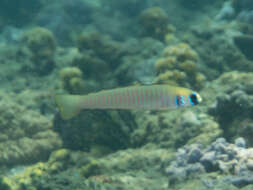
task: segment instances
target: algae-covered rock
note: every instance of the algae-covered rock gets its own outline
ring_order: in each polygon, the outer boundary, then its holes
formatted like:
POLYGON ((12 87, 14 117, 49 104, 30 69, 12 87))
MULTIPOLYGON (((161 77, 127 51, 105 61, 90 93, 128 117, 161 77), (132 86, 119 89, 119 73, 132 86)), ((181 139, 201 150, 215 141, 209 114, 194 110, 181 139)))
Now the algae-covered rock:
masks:
POLYGON ((215 79, 221 75, 222 73, 234 71, 234 70, 241 71, 253 71, 252 61, 248 60, 246 55, 250 55, 247 51, 245 56, 240 49, 236 45, 233 41, 234 36, 239 36, 233 33, 238 33, 234 29, 226 26, 214 27, 204 28, 199 26, 192 29, 192 34, 185 35, 185 39, 198 54, 199 60, 201 67, 201 73, 203 73, 207 79, 215 79))
POLYGON ((175 110, 168 112, 153 114, 141 114, 137 114, 136 121, 138 128, 135 129, 131 135, 131 142, 132 146, 137 146, 137 147, 150 144, 154 144, 159 147, 165 147, 171 149, 177 148, 182 146, 186 144, 190 144, 195 142, 201 142, 205 145, 207 145, 222 134, 222 130, 220 130, 219 125, 209 116, 205 114, 198 114, 194 112, 188 111, 175 110))
POLYGON ((217 96, 216 100, 213 104, 209 109, 209 113, 215 117, 218 121, 221 127, 224 131, 224 135, 227 139, 232 140, 236 138, 241 136, 245 138, 247 142, 251 147, 252 143, 252 139, 249 134, 251 134, 252 129, 253 129, 251 124, 252 118, 253 108, 252 99, 253 101, 252 92, 252 83, 253 75, 249 73, 250 74, 243 73, 233 72, 222 75, 217 81, 215 81, 213 85, 217 85, 216 89, 220 89, 217 96))
MULTIPOLYGON (((163 166, 168 165, 173 157, 173 154, 165 149, 130 149, 128 150, 120 151, 102 158, 93 158, 86 153, 80 152, 68 151, 69 155, 68 162, 64 159, 54 160, 55 156, 51 157, 49 162, 45 163, 39 163, 33 166, 28 167, 24 172, 17 175, 10 175, 8 179, 10 187, 19 190, 26 188, 39 189, 37 188, 56 189, 56 188, 69 190, 76 189, 116 189, 121 189, 125 190, 130 189, 152 189, 156 188, 161 189, 167 187, 167 177, 162 175, 163 166), (58 170, 52 170, 52 163, 53 159, 54 163, 66 166, 58 170)), ((54 155, 59 153, 53 153, 54 155)))
POLYGON ((104 61, 104 60, 92 55, 87 54, 89 53, 83 52, 84 53, 79 53, 73 60, 72 65, 79 68, 84 74, 85 79, 95 77, 104 80, 109 75, 111 75, 111 72, 109 64, 104 61), (102 71, 104 72, 99 72, 102 71))
POLYGON ((1 150, 0 161, 1 165, 13 165, 33 163, 41 160, 45 160, 49 157, 50 152, 60 147, 62 142, 59 137, 52 129, 52 124, 50 120, 35 111, 29 110, 22 106, 17 104, 15 101, 9 99, 6 94, 1 94, 0 105, 0 111, 1 115, 0 120, 1 135, 0 136, 0 152, 1 150))
MULTIPOLYGON (((80 150, 91 151, 92 147, 103 147, 114 151, 120 149, 129 147, 130 140, 130 133, 136 126, 134 119, 132 114, 126 111, 108 111, 84 110, 79 116, 68 121, 62 121, 58 115, 56 115, 54 123, 54 128, 59 134, 61 136, 66 147, 76 150, 80 150)), ((101 152, 104 152, 102 148, 101 152)))

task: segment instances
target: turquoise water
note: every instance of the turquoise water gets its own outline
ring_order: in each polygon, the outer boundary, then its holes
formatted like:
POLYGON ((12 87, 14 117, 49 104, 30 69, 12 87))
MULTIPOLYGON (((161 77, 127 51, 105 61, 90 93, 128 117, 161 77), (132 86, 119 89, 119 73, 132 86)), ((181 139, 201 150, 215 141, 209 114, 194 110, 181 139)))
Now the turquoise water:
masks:
MULTIPOLYGON (((253 4, 252 0, 123 0, 93 0, 57 0, 53 1, 45 0, 10 1, 0 0, 0 181, 0 190, 130 190, 196 190, 215 189, 248 190, 253 189, 253 143, 252 139, 253 129, 252 119, 253 109, 253 4), (137 109, 123 110, 114 109, 92 110, 84 109, 69 120, 63 120, 54 99, 55 94, 85 95, 103 90, 138 85, 152 85, 161 84, 191 89, 199 93, 202 98, 202 102, 192 107, 161 110, 141 110, 137 109)), ((172 92, 176 107, 184 107, 184 91, 180 91, 178 95, 172 92)), ((68 102, 68 108, 72 108, 72 102, 68 102)))

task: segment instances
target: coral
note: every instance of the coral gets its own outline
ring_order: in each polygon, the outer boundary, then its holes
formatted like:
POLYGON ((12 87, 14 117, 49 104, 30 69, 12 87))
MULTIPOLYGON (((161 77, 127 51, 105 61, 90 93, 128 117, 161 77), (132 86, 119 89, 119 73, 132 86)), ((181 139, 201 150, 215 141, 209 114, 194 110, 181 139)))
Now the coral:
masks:
MULTIPOLYGON (((228 72, 236 70, 241 71, 253 71, 253 66, 252 61, 247 60, 245 56, 236 46, 231 39, 239 35, 231 35, 232 30, 233 31, 231 26, 227 27, 223 26, 224 27, 216 27, 204 28, 199 26, 194 28, 192 34, 187 36, 185 40, 198 52, 199 62, 201 66, 201 72, 210 80, 215 79, 225 72, 228 72), (208 40, 208 43, 205 41, 208 40)), ((249 55, 248 51, 246 55, 249 55)))
POLYGON ((97 8, 95 1, 85 1, 81 0, 69 1, 63 1, 61 2, 57 0, 49 3, 47 2, 43 2, 44 6, 36 16, 33 21, 38 25, 47 28, 54 33, 58 43, 61 45, 65 45, 72 46, 74 41, 73 37, 79 34, 86 24, 89 24, 92 20, 92 12, 96 12, 97 8))
POLYGON ((50 155, 49 163, 50 162, 59 161, 63 161, 68 159, 70 155, 70 151, 66 149, 59 149, 55 151, 50 155))
POLYGON ((245 11, 241 11, 239 15, 237 17, 238 21, 239 21, 246 24, 252 25, 253 23, 253 11, 251 10, 243 10, 245 11))
POLYGON ((56 42, 55 37, 52 33, 52 32, 45 28, 39 27, 30 30, 25 33, 21 39, 25 46, 29 49, 31 56, 31 60, 33 65, 31 66, 33 70, 34 70, 40 75, 44 75, 50 73, 54 68, 54 56, 56 48, 56 42))
POLYGON ((22 39, 22 40, 32 52, 36 58, 37 57, 40 58, 49 57, 51 58, 54 54, 56 47, 56 43, 54 35, 49 30, 45 28, 37 27, 38 28, 33 28, 33 29, 25 33, 22 39))
POLYGON ((205 80, 205 77, 198 70, 197 65, 198 59, 198 55, 188 44, 184 43, 179 43, 179 44, 171 46, 166 47, 163 52, 163 57, 162 57, 156 61, 155 67, 158 72, 158 77, 157 75, 156 82, 159 83, 163 83, 165 82, 170 84, 191 87, 198 89, 202 88, 205 80))
POLYGON ((121 150, 101 158, 92 158, 86 153, 79 151, 60 150, 52 154, 49 162, 36 164, 36 165, 27 167, 22 173, 9 175, 9 178, 3 177, 3 184, 8 186, 17 190, 26 189, 54 189, 56 188, 69 190, 78 188, 87 189, 120 189, 124 190, 131 189, 161 189, 165 188, 186 190, 200 188, 204 190, 213 189, 221 190, 228 189, 236 190, 238 188, 245 190, 252 187, 251 171, 253 154, 252 148, 249 149, 245 148, 245 143, 243 139, 237 139, 235 144, 231 144, 221 137, 204 148, 201 144, 193 144, 189 146, 185 146, 178 150, 176 154, 171 152, 166 148, 163 149, 151 147, 121 150), (59 170, 55 171, 51 169, 53 163, 66 166, 59 170), (248 171, 248 176, 242 173, 248 171), (64 155, 57 158, 57 154, 64 155), (209 170, 211 166, 213 169, 209 170))
POLYGON ((99 173, 99 169, 98 171, 99 166, 97 161, 95 160, 91 160, 90 163, 87 164, 80 168, 80 174, 85 177, 87 178, 91 176, 98 175, 99 173))
POLYGON ((103 147, 113 151, 123 148, 126 148, 129 144, 129 134, 135 126, 132 114, 126 111, 124 113, 116 111, 95 111, 84 110, 78 117, 68 121, 62 121, 58 115, 56 115, 54 123, 54 128, 59 134, 62 138, 66 148, 77 150, 94 151, 94 147, 103 146, 103 147))
MULTIPOLYGON (((227 142, 224 138, 220 138, 204 149, 201 144, 193 144, 189 146, 185 146, 177 151, 176 158, 165 171, 170 177, 169 183, 170 185, 175 184, 179 181, 190 179, 192 180, 193 175, 197 176, 201 175, 205 175, 205 173, 220 172, 220 180, 222 180, 229 184, 232 184, 240 188, 241 188, 250 184, 253 184, 253 180, 247 175, 252 175, 251 167, 253 155, 253 148, 246 149, 244 139, 241 138, 236 140, 235 144, 231 144, 227 142)), ((218 179, 216 179, 217 184, 218 179)))
POLYGON ((91 78, 95 76, 97 77, 95 78, 103 78, 109 73, 110 69, 107 63, 101 59, 97 57, 92 56, 84 52, 84 53, 77 55, 74 59, 72 63, 72 65, 79 68, 84 74, 85 78, 91 78), (102 70, 104 72, 98 72, 102 70))
POLYGON ((81 93, 83 88, 84 88, 84 82, 82 78, 83 76, 82 72, 79 68, 75 67, 67 67, 60 70, 60 76, 62 84, 62 88, 66 90, 70 93, 76 94, 75 93, 79 94, 81 93))
POLYGON ((164 40, 166 34, 170 32, 169 22, 168 16, 162 8, 158 7, 152 7, 142 12, 139 17, 141 28, 142 26, 144 35, 153 37, 157 39, 164 40))
POLYGON ((218 20, 230 20, 234 18, 235 16, 235 11, 231 4, 231 2, 227 1, 229 2, 226 2, 224 3, 222 8, 216 16, 215 18, 218 20))
POLYGON ((0 189, 3 190, 11 190, 11 185, 8 183, 10 183, 8 179, 9 178, 0 178, 0 189))
POLYGON ((157 188, 161 189, 167 182, 167 177, 160 174, 160 166, 168 164, 172 158, 173 154, 164 149, 129 149, 112 154, 107 157, 98 159, 92 158, 87 159, 88 155, 85 153, 79 151, 77 152, 69 151, 69 162, 67 163, 63 160, 54 161, 61 165, 65 165, 64 169, 56 171, 50 170, 51 161, 44 163, 39 163, 33 166, 27 167, 22 173, 9 175, 8 178, 4 177, 4 182, 10 187, 16 190, 27 189, 54 189, 56 188, 69 190, 78 189, 94 189, 94 187, 99 190, 106 188, 114 190, 119 189, 127 190, 128 189, 140 189, 141 186, 148 190, 149 186, 152 189, 157 188), (142 171, 150 171, 146 174, 142 171))
POLYGON ((248 90, 253 84, 249 81, 246 80, 242 82, 239 80, 234 83, 236 84, 231 85, 225 92, 220 94, 216 99, 216 103, 209 108, 209 113, 215 116, 220 124, 224 132, 225 137, 229 139, 233 139, 239 136, 243 136, 247 141, 249 145, 252 145, 253 143, 251 136, 249 135, 251 131, 253 131, 252 121, 253 107, 252 101, 253 97, 250 90, 248 90))
POLYGON ((50 120, 36 112, 19 105, 8 98, 5 94, 1 94, 0 109, 1 116, 0 119, 0 126, 1 130, 0 141, 0 152, 1 150, 0 161, 1 165, 13 165, 35 163, 33 162, 39 161, 46 160, 51 152, 52 151, 60 147, 62 142, 59 137, 52 129, 52 124, 50 120))
POLYGON ((164 49, 163 54, 164 57, 173 56, 175 56, 176 57, 178 61, 183 61, 181 62, 188 60, 196 61, 198 60, 198 56, 196 52, 187 44, 185 43, 179 43, 178 45, 170 46, 164 49))
POLYGON ((154 67, 155 62, 157 58, 161 53, 164 47, 164 45, 161 41, 151 38, 140 38, 142 39, 137 39, 127 40, 125 44, 125 49, 127 49, 127 51, 126 55, 122 57, 122 62, 117 69, 115 73, 121 85, 128 85, 136 81, 144 83, 149 83, 153 82, 156 74, 154 67))
POLYGON ((114 41, 111 39, 102 35, 101 34, 96 32, 91 32, 93 33, 85 33, 81 34, 77 40, 77 46, 80 52, 88 52, 90 51, 94 54, 90 54, 94 57, 96 57, 108 63, 113 66, 117 66, 120 62, 121 57, 123 52, 122 53, 122 48, 119 42, 114 41))
POLYGON ((198 142, 202 142, 204 146, 207 145, 222 134, 222 130, 220 130, 219 125, 209 116, 205 114, 201 114, 199 115, 190 111, 184 112, 177 110, 172 112, 153 114, 138 114, 136 121, 138 128, 135 129, 131 135, 131 145, 138 147, 143 146, 148 144, 170 149, 178 148, 184 145, 198 142))

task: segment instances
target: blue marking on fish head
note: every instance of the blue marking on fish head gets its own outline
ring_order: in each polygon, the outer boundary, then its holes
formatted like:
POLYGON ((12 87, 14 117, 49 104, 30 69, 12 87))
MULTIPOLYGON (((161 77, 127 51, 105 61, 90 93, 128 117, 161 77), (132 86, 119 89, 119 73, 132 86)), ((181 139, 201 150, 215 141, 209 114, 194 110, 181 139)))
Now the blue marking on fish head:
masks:
POLYGON ((175 97, 175 101, 176 107, 180 107, 185 105, 186 103, 185 98, 184 100, 184 96, 179 96, 179 95, 175 97))

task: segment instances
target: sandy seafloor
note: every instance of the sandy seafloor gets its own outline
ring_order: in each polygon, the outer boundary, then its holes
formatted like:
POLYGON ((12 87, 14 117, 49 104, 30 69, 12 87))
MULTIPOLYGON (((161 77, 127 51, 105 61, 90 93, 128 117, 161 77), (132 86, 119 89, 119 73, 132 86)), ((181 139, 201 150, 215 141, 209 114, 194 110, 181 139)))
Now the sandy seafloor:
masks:
POLYGON ((161 190, 253 190, 253 184, 253 65, 253 0, 122 0, 71 0, 28 0, 24 1, 16 0, 0 0, 0 190, 161 190), (163 111, 153 111, 85 110, 75 117, 66 121, 62 120, 53 99, 54 93, 85 94, 101 90, 141 84, 145 85, 154 83, 180 86, 196 90, 204 100, 200 104, 193 107, 163 111))

